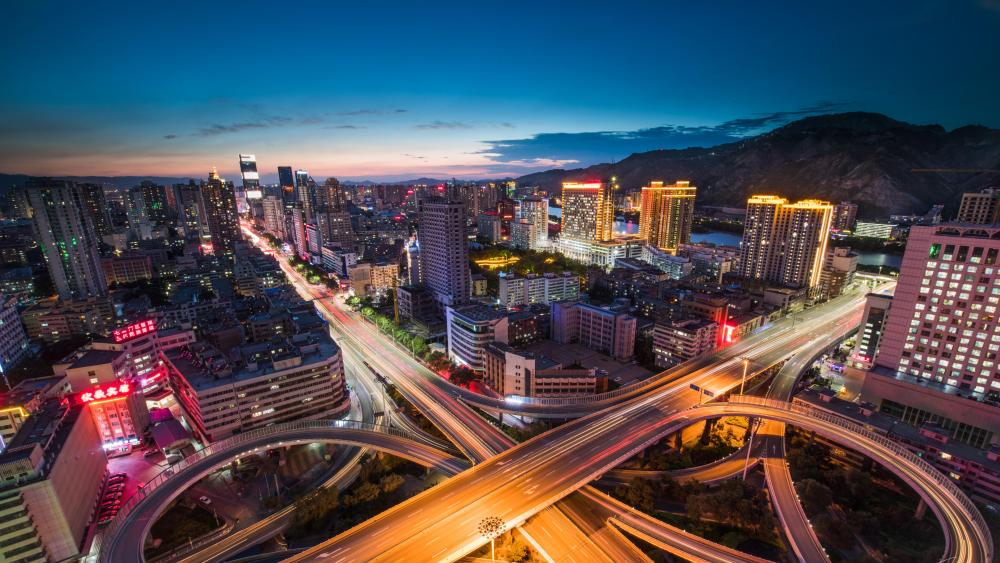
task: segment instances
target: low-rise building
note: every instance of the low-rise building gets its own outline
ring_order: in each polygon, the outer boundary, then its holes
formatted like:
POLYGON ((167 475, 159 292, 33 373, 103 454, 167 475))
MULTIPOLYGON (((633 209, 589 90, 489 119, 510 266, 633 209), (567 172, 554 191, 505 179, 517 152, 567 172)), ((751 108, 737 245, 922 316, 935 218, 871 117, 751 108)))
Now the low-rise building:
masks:
POLYGON ((620 360, 630 359, 634 354, 637 320, 627 313, 580 302, 556 302, 551 305, 552 340, 561 343, 569 343, 576 342, 586 347, 620 360))
POLYGON ((579 299, 580 289, 580 277, 570 272, 564 272, 560 274, 548 273, 541 276, 530 274, 526 276, 501 273, 499 277, 499 300, 502 305, 510 307, 539 303, 548 304, 555 301, 574 300, 579 299))
POLYGON ((548 338, 551 328, 551 310, 549 306, 542 304, 537 304, 513 309, 508 313, 508 343, 514 347, 523 346, 548 338))
POLYGON ((273 424, 301 420, 335 418, 347 410, 350 404, 345 385, 341 350, 324 331, 298 334, 286 340, 247 344, 236 349, 228 356, 206 343, 198 342, 167 352, 165 356, 169 379, 178 401, 186 413, 189 424, 201 438, 208 442, 216 441, 234 434, 273 424))
POLYGON ((854 253, 847 247, 834 247, 827 253, 820 279, 819 290, 819 296, 826 299, 831 299, 843 294, 846 289, 853 285, 858 263, 858 255, 854 253))
POLYGON ((363 296, 381 295, 396 286, 399 273, 399 265, 394 262, 382 263, 360 262, 347 269, 351 287, 355 295, 363 296))
POLYGON ((106 279, 109 284, 116 283, 120 284, 152 279, 154 275, 152 260, 148 255, 130 253, 114 257, 107 257, 102 259, 102 265, 106 279))
POLYGON ((518 351, 503 343, 495 342, 486 345, 484 359, 485 363, 484 380, 494 391, 504 396, 543 397, 577 397, 591 395, 598 391, 598 379, 595 368, 566 367, 546 357, 528 352, 518 351))
POLYGON ((325 270, 333 273, 340 278, 344 278, 348 277, 348 270, 358 262, 358 257, 355 252, 348 250, 344 250, 339 247, 325 245, 322 250, 322 264, 325 270))
POLYGON ((689 259, 683 256, 677 255, 654 246, 643 246, 643 251, 642 260, 665 273, 672 279, 679 279, 689 276, 694 270, 694 265, 689 259))
POLYGON ((897 226, 896 224, 858 221, 855 228, 853 235, 857 237, 870 238, 875 238, 885 240, 892 238, 893 231, 897 226))
POLYGON ((84 300, 62 301, 53 298, 39 302, 21 311, 21 319, 30 338, 39 340, 52 344, 74 337, 101 334, 112 324, 113 314, 111 302, 107 297, 95 297, 84 300))
POLYGON ((641 259, 644 245, 642 239, 627 237, 623 237, 607 241, 581 240, 569 238, 560 238, 558 248, 560 253, 570 258, 586 264, 608 269, 615 267, 617 260, 624 258, 634 258, 641 259))
POLYGON ((425 287, 417 285, 398 286, 396 292, 398 312, 401 320, 414 320, 427 323, 431 323, 440 320, 436 299, 432 291, 425 287))
POLYGON ((480 372, 484 369, 484 350, 486 345, 492 342, 508 343, 508 320, 506 310, 479 304, 474 304, 458 307, 448 307, 446 314, 448 353, 449 359, 480 372))
POLYGON ((712 321, 700 318, 680 320, 672 320, 666 319, 656 322, 654 330, 653 343, 653 349, 656 367, 667 368, 701 356, 715 350, 717 343, 717 335, 718 325, 712 321))
POLYGON ((681 244, 678 251, 678 255, 688 258, 693 266, 693 274, 704 276, 714 283, 721 283, 724 275, 730 272, 735 271, 739 257, 739 249, 735 247, 720 246, 699 244, 681 244))

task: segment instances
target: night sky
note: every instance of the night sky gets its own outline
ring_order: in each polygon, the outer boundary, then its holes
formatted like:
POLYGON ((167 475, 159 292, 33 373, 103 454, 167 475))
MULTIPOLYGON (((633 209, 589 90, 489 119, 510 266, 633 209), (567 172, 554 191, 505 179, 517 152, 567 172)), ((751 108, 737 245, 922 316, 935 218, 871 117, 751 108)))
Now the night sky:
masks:
POLYGON ((212 165, 236 178, 238 152, 255 153, 265 180, 273 179, 278 164, 308 169, 315 177, 401 179, 419 176, 485 178, 620 159, 635 151, 715 144, 766 130, 803 115, 856 110, 877 111, 905 121, 957 127, 971 122, 1000 128, 1000 0, 837 2, 495 2, 208 2, 130 3, 5 1, 0 90, 0 171, 7 173, 205 176, 212 165))

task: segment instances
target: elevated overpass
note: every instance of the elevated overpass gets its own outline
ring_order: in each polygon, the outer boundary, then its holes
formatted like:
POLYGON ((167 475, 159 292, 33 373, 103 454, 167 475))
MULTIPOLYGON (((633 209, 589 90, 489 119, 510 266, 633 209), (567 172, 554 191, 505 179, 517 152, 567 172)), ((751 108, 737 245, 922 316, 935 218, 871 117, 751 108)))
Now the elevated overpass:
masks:
POLYGON ((485 517, 498 516, 512 527, 580 488, 644 448, 667 435, 697 421, 724 416, 750 416, 795 425, 873 458, 916 490, 940 519, 947 540, 944 558, 957 561, 992 562, 993 544, 989 529, 974 505, 951 480, 902 446, 855 423, 817 409, 775 400, 739 396, 729 403, 708 404, 680 411, 662 409, 664 397, 659 392, 618 409, 613 409, 569 423, 515 447, 311 549, 293 557, 289 561, 305 561, 320 558, 330 561, 453 561, 484 543, 476 528, 485 517), (378 534, 378 530, 392 530, 391 534, 378 534))
POLYGON ((448 445, 404 432, 395 428, 360 422, 335 420, 331 421, 302 421, 271 426, 238 435, 211 445, 191 455, 160 473, 124 504, 115 519, 103 532, 100 550, 100 561, 120 563, 143 561, 143 545, 153 524, 175 499, 192 485, 211 473, 240 457, 277 448, 312 443, 333 443, 379 450, 452 475, 469 468, 469 463, 455 457, 448 445))

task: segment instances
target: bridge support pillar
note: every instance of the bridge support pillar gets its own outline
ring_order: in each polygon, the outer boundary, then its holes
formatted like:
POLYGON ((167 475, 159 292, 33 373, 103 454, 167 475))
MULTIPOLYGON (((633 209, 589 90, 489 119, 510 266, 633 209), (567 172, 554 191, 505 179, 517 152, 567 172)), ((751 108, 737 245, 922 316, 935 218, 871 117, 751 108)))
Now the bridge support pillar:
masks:
POLYGON ((706 419, 702 434, 700 441, 703 444, 708 444, 713 429, 715 424, 719 419, 717 418, 710 418, 706 419))

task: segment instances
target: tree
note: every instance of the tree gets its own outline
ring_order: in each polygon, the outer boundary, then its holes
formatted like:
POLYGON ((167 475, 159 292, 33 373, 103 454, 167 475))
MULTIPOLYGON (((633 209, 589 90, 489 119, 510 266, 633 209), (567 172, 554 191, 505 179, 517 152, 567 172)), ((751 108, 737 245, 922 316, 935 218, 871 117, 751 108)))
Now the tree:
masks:
POLYGON ((822 483, 813 479, 804 479, 799 484, 799 495, 805 505, 807 512, 815 514, 825 511, 831 502, 833 497, 831 489, 822 483))
POLYGON ((379 486, 384 494, 388 494, 393 492, 403 485, 405 481, 402 476, 393 473, 383 477, 379 482, 379 486))
POLYGON ((414 336, 410 343, 410 349, 415 355, 419 357, 423 357, 428 349, 425 339, 419 336, 414 336))
POLYGON ((479 379, 472 369, 466 366, 460 366, 451 370, 449 379, 454 385, 467 386, 473 381, 479 379))

